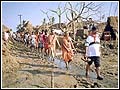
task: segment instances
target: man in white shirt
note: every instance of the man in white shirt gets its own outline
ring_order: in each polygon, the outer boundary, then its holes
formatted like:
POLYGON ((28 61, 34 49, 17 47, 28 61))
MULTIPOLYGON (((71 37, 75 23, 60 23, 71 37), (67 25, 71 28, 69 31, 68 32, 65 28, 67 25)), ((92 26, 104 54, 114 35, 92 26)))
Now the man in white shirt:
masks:
POLYGON ((100 76, 100 40, 99 36, 96 31, 97 31, 96 27, 92 27, 92 28, 93 29, 89 30, 89 34, 86 40, 85 47, 86 45, 86 50, 85 57, 90 59, 90 62, 89 60, 86 66, 86 77, 88 78, 89 75, 90 65, 94 62, 96 69, 95 70, 97 75, 97 79, 99 80, 103 80, 103 77, 100 76))
POLYGON ((4 40, 7 41, 8 41, 9 36, 8 31, 6 32, 4 32, 4 40))
POLYGON ((16 40, 16 36, 15 32, 13 32, 12 37, 15 41, 16 40))
POLYGON ((36 36, 33 31, 32 34, 30 38, 31 38, 31 44, 30 48, 32 52, 32 48, 33 46, 35 50, 36 44, 36 36))
POLYGON ((27 31, 24 36, 24 44, 27 45, 28 48, 29 40, 29 33, 27 31))

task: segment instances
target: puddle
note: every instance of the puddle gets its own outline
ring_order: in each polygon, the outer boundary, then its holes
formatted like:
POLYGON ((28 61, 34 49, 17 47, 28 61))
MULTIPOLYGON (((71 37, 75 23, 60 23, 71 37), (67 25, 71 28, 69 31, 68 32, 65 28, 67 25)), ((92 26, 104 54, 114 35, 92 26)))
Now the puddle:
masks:
MULTIPOLYGON (((77 75, 85 77, 85 69, 81 69, 80 67, 75 65, 72 63, 70 63, 68 68, 69 72, 75 74, 73 75, 77 75)), ((54 58, 54 64, 56 64, 58 68, 62 69, 63 70, 67 70, 66 67, 66 65, 64 61, 56 58, 54 58)), ((96 73, 95 72, 91 72, 90 70, 90 75, 89 75, 92 80, 96 81, 96 73)), ((52 59, 52 57, 50 57, 49 56, 48 61, 53 62, 52 59)))
MULTIPOLYGON (((55 63, 53 64, 56 64, 58 68, 65 70, 66 70, 66 65, 64 61, 56 58, 54 58, 54 62, 52 57, 51 56, 50 58, 49 56, 48 61, 53 62, 55 63)), ((69 66, 70 68, 70 65, 69 66)))

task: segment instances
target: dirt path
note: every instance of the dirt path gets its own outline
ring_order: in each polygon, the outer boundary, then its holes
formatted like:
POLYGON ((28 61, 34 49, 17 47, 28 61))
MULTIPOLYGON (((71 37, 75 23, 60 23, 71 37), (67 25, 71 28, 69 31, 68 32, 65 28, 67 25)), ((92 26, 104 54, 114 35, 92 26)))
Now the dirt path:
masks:
POLYGON ((6 73, 6 75, 3 75, 3 85, 2 83, 3 88, 50 88, 53 86, 50 84, 54 83, 54 88, 73 88, 74 86, 77 82, 73 76, 68 72, 65 71, 58 68, 57 67, 56 65, 49 61, 45 59, 42 59, 40 55, 42 54, 36 54, 36 52, 31 52, 29 48, 23 46, 25 45, 19 44, 17 44, 17 46, 13 48, 13 50, 11 54, 16 57, 19 61, 20 67, 16 72, 9 74, 11 73, 6 73), (54 82, 51 82, 52 76, 51 77, 53 71, 54 73, 54 82), (7 77, 4 77, 5 76, 7 77))
MULTIPOLYGON (((17 71, 11 74, 6 74, 6 77, 8 78, 4 78, 3 84, 3 88, 51 88, 53 83, 54 83, 54 88, 117 88, 118 86, 118 81, 117 66, 114 66, 113 70, 115 71, 111 73, 110 69, 108 69, 109 67, 105 65, 103 61, 101 62, 104 64, 102 69, 103 70, 102 75, 104 76, 104 80, 100 81, 96 79, 96 76, 94 72, 94 68, 92 65, 92 70, 90 74, 91 79, 88 81, 86 80, 85 75, 85 65, 86 63, 81 60, 80 61, 81 55, 80 53, 79 53, 74 56, 74 61, 70 63, 69 67, 69 71, 65 69, 65 65, 63 61, 58 59, 55 59, 54 63, 46 57, 42 58, 41 54, 36 53, 36 50, 35 52, 31 52, 29 48, 25 47, 24 46, 23 44, 19 43, 13 49, 12 47, 12 51, 11 55, 15 56, 19 61, 20 67, 17 71), (52 78, 52 74, 53 75, 55 76, 52 78), (53 82, 52 81, 52 80, 53 78, 53 82), (106 70, 107 69, 109 70, 106 70), (53 72, 55 73, 52 73, 53 72)), ((113 64, 116 65, 117 61, 113 61, 116 62, 113 64)), ((103 58, 103 60, 105 59, 107 58, 103 58)), ((107 63, 110 64, 110 63, 111 62, 107 63)), ((109 65, 112 66, 113 66, 113 65, 109 65)))

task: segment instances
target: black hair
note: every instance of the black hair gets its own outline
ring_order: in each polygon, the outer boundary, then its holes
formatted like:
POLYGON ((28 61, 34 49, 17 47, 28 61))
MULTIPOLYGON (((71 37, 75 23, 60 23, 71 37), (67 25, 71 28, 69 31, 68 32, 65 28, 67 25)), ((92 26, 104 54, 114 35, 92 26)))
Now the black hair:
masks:
POLYGON ((44 30, 41 31, 44 32, 44 30))
POLYGON ((92 28, 92 31, 95 31, 96 29, 96 27, 94 25, 92 28))

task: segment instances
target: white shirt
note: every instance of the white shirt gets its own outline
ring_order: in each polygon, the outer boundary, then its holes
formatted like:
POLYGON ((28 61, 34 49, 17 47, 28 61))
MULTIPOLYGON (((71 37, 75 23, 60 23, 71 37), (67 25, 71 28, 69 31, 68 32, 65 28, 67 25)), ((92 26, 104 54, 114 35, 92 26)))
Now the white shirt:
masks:
POLYGON ((13 32, 12 36, 15 40, 16 37, 16 34, 14 33, 13 32))
POLYGON ((11 37, 13 34, 13 32, 11 30, 10 33, 11 37))
POLYGON ((9 37, 9 34, 5 32, 4 35, 5 40, 7 41, 9 37))
POLYGON ((28 39, 28 36, 30 35, 26 34, 25 35, 25 39, 28 39))
POLYGON ((35 43, 36 39, 36 35, 31 35, 31 36, 32 41, 31 39, 32 43, 35 43))
POLYGON ((100 40, 99 35, 96 34, 95 42, 99 42, 99 44, 96 44, 88 45, 92 42, 94 42, 94 37, 90 36, 87 37, 86 41, 85 46, 88 46, 88 50, 86 52, 86 56, 90 57, 91 56, 100 56, 100 40))

